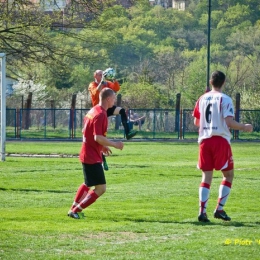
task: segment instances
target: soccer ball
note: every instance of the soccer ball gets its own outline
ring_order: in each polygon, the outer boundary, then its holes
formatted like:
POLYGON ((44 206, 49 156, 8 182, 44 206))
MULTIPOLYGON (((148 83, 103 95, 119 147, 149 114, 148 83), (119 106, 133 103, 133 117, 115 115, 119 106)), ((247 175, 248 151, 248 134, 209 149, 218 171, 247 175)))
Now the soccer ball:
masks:
POLYGON ((103 70, 103 76, 106 78, 110 78, 111 79, 115 78, 116 73, 115 69, 111 68, 107 68, 104 72, 103 70))

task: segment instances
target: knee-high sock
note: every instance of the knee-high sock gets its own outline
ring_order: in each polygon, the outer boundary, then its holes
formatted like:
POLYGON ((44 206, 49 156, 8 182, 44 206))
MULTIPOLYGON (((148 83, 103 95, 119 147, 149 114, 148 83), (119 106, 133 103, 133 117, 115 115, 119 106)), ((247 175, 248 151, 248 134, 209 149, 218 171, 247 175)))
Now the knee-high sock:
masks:
POLYGON ((82 183, 84 184, 81 184, 77 191, 76 195, 75 196, 74 201, 72 205, 71 210, 81 202, 82 200, 87 194, 89 190, 89 188, 90 187, 86 186, 86 184, 82 183))
POLYGON ((73 212, 79 212, 86 208, 96 201, 96 200, 99 196, 96 194, 94 190, 91 190, 79 204, 79 205, 76 206, 73 210, 73 212))
POLYGON ((129 132, 129 127, 127 121, 127 116, 124 108, 122 108, 119 112, 119 113, 121 117, 121 121, 123 126, 125 130, 125 131, 126 136, 129 132))
POLYGON ((230 193, 231 187, 232 185, 233 184, 227 181, 222 181, 219 188, 219 194, 218 203, 216 209, 219 210, 223 210, 223 206, 224 206, 230 193))
POLYGON ((199 202, 200 210, 200 214, 202 213, 206 213, 206 209, 209 197, 210 191, 210 185, 204 182, 201 182, 199 189, 199 202))

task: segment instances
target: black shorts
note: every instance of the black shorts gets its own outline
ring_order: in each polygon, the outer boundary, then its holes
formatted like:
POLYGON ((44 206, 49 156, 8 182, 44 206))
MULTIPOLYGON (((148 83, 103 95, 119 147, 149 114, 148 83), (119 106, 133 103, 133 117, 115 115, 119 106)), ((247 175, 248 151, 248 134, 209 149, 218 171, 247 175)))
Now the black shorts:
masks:
POLYGON ((106 181, 104 172, 103 167, 101 163, 91 164, 86 164, 82 163, 83 168, 84 182, 88 187, 99 185, 106 184, 106 181))
POLYGON ((113 106, 113 107, 107 109, 107 117, 112 116, 113 115, 115 110, 117 106, 113 106))

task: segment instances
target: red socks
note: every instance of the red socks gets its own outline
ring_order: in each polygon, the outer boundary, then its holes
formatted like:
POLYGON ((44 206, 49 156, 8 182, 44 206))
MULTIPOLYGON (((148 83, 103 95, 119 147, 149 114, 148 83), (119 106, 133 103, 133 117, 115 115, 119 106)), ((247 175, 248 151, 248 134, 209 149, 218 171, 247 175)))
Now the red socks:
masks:
POLYGON ((89 190, 89 187, 88 187, 83 183, 78 189, 74 199, 74 201, 72 205, 71 210, 79 204, 87 194, 89 190))
POLYGON ((96 200, 99 196, 96 194, 94 190, 89 191, 88 193, 85 197, 73 210, 74 213, 79 212, 86 208, 96 201, 96 200))

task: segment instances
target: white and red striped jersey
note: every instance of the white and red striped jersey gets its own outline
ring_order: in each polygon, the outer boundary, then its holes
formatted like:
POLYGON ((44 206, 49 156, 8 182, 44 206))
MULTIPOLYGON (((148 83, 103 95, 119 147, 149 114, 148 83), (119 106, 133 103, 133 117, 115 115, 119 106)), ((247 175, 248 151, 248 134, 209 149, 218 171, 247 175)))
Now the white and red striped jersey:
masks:
POLYGON ((198 143, 205 139, 209 138, 213 136, 221 136, 226 139, 227 139, 230 144, 231 135, 230 131, 225 121, 226 117, 230 116, 234 117, 234 110, 232 100, 230 97, 223 93, 211 90, 211 91, 206 93, 199 98, 196 103, 195 107, 193 111, 193 116, 200 120, 198 143))

